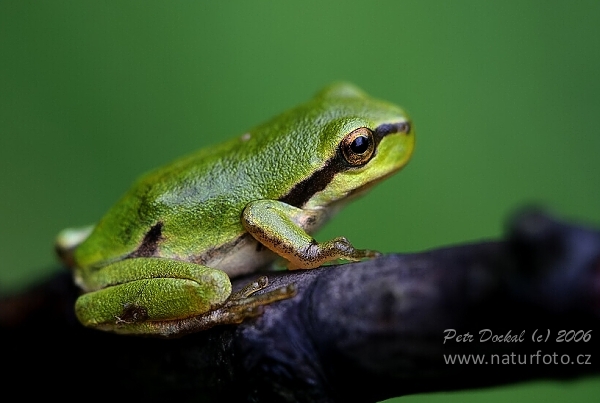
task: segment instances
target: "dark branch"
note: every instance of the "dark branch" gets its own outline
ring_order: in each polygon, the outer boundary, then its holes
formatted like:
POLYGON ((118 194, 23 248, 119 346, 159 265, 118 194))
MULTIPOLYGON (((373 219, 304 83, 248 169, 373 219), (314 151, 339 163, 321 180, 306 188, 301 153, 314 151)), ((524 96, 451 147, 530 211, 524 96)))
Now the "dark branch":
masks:
MULTIPOLYGON (((18 388, 20 398, 40 391, 35 388, 23 390, 9 378, 31 379, 30 384, 54 385, 44 393, 59 396, 76 386, 96 398, 135 397, 157 402, 163 399, 225 401, 376 401, 395 396, 441 390, 465 389, 542 378, 564 379, 599 372, 593 356, 587 365, 583 363, 598 346, 598 334, 591 330, 600 323, 600 232, 563 223, 537 212, 525 212, 513 220, 505 240, 450 247, 414 254, 385 256, 375 260, 308 271, 269 274, 272 288, 294 283, 299 291, 297 297, 269 305, 261 317, 236 326, 225 326, 171 340, 121 336, 81 328, 73 317, 72 308, 77 292, 66 273, 0 303, 0 320, 4 350, 3 363, 12 375, 5 379, 5 389, 18 388), (503 365, 445 364, 444 354, 485 354, 489 362, 496 353, 500 359, 531 360, 526 364, 503 365), (481 342, 479 331, 487 328, 497 335, 523 336, 523 342, 481 342), (555 342, 560 330, 574 330, 579 339, 589 330, 590 341, 555 342), (445 329, 456 329, 456 335, 472 334, 473 342, 444 341, 445 329), (580 358, 581 364, 543 364, 544 355, 557 360, 580 358), (543 335, 551 334, 547 341, 532 342, 532 334, 543 335)), ((255 277, 245 277, 233 282, 239 288, 255 277)))

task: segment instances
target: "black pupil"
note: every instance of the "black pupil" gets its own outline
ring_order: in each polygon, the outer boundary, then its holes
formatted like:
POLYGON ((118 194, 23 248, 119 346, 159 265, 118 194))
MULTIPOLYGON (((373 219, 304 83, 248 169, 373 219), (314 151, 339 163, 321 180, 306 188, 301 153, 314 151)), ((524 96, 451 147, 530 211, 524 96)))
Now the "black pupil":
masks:
POLYGON ((354 153, 361 154, 368 150, 369 146, 369 140, 367 137, 363 136, 359 136, 355 138, 350 146, 351 149, 354 153))

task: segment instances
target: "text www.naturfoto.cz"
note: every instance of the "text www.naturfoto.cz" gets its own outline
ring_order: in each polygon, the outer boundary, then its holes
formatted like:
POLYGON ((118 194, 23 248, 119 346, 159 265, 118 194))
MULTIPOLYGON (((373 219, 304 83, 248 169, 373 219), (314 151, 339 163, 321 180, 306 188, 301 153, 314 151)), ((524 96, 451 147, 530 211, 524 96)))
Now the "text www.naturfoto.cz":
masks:
POLYGON ((487 354, 443 354, 445 364, 461 364, 490 365, 563 365, 569 364, 586 365, 591 365, 591 354, 579 354, 573 357, 568 354, 560 354, 554 353, 544 355, 540 349, 534 354, 518 354, 514 353, 506 354, 489 354, 489 359, 487 354))

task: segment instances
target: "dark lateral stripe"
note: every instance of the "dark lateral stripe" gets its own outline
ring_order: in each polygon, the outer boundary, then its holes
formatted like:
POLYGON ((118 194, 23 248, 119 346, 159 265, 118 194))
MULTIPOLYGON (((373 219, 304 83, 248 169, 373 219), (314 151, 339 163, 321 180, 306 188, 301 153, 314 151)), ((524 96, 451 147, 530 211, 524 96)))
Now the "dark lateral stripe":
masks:
POLYGON ((322 168, 314 172, 309 176, 294 186, 289 193, 280 198, 279 200, 290 205, 297 207, 302 207, 313 195, 322 190, 332 181, 335 174, 347 168, 346 164, 340 162, 339 152, 336 154, 326 162, 322 168))
POLYGON ((128 256, 128 258, 141 257, 149 257, 154 255, 158 247, 159 242, 162 240, 162 231, 163 223, 159 221, 153 226, 150 229, 146 234, 142 242, 138 248, 128 256))

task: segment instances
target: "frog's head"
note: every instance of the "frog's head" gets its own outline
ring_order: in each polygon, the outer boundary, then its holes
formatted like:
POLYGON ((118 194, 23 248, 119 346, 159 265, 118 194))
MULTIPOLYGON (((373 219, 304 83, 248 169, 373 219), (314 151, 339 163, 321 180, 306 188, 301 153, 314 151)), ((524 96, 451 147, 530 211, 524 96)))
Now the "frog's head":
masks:
POLYGON ((376 183, 401 169, 409 161, 414 149, 414 129, 406 113, 398 106, 372 98, 353 85, 345 83, 339 83, 328 87, 318 93, 310 103, 310 109, 321 111, 314 118, 320 122, 312 127, 318 131, 317 154, 321 159, 321 166, 294 189, 289 196, 292 201, 295 195, 311 195, 300 202, 307 208, 324 206, 343 199, 363 193, 376 183))

